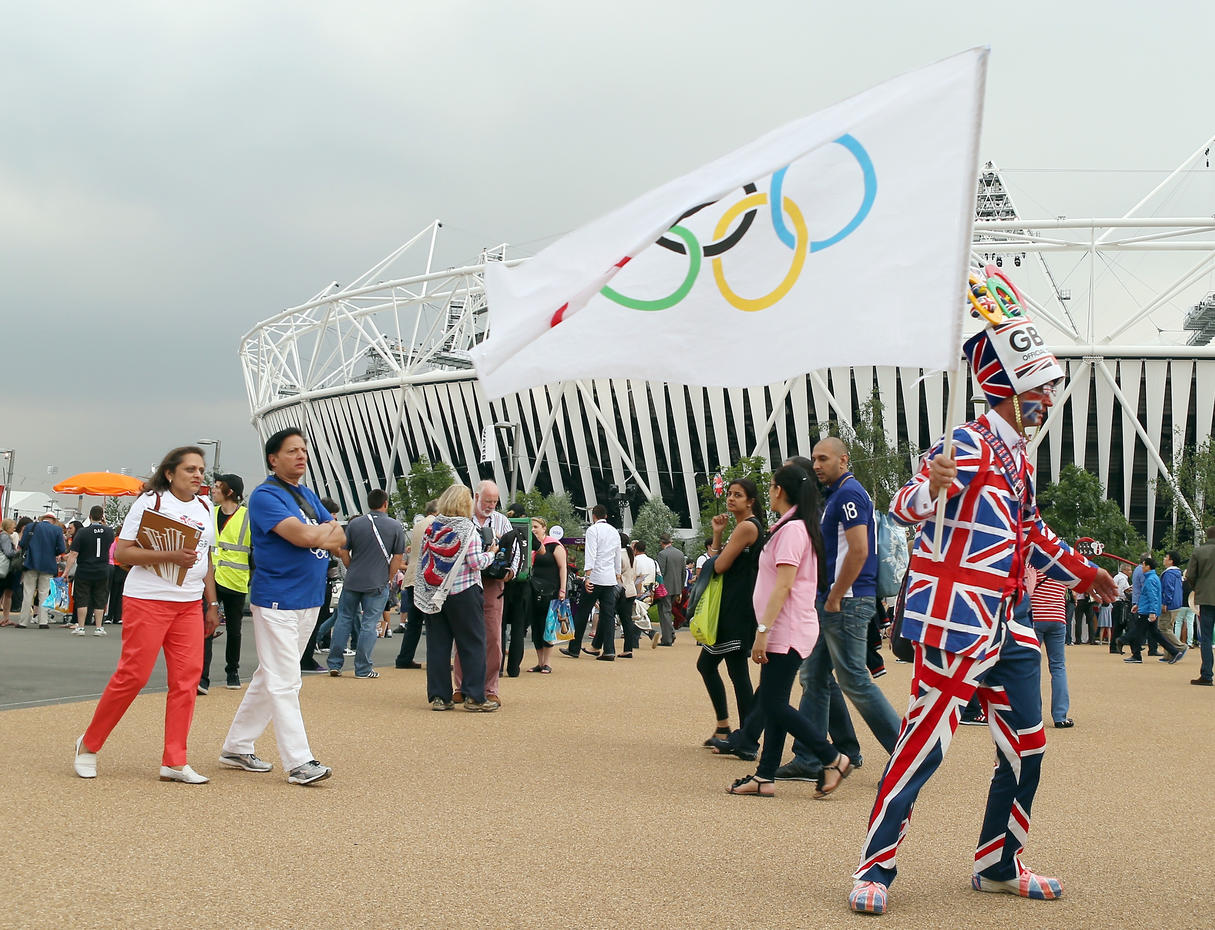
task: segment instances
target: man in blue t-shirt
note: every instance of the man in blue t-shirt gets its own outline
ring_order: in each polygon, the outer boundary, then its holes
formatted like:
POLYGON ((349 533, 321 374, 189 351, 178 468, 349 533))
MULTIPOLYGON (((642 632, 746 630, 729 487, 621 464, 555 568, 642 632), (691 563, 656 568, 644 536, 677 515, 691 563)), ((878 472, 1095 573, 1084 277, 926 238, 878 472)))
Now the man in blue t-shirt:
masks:
POLYGON ((300 483, 308 465, 307 443, 300 429, 288 428, 273 434, 265 443, 266 462, 272 473, 249 497, 248 505, 253 549, 257 554, 251 574, 250 599, 259 664, 227 734, 219 762, 251 772, 268 772, 273 766, 254 755, 254 743, 272 720, 280 754, 291 784, 309 784, 331 776, 331 769, 314 760, 304 727, 298 696, 301 683, 300 659, 315 625, 325 594, 330 553, 341 549, 346 539, 343 530, 313 491, 300 483))
MULTIPOLYGON (((818 596, 819 638, 799 673, 803 691, 800 711, 818 724, 822 733, 827 730, 830 699, 830 679, 833 669, 841 690, 851 701, 885 750, 892 753, 902 720, 870 676, 866 663, 869 625, 876 608, 877 557, 876 530, 871 497, 849 470, 850 456, 847 446, 837 437, 828 437, 817 443, 811 455, 815 474, 823 488, 826 501, 821 519, 829 588, 818 596)), ((795 744, 796 757, 788 766, 807 765, 811 757, 795 744)))

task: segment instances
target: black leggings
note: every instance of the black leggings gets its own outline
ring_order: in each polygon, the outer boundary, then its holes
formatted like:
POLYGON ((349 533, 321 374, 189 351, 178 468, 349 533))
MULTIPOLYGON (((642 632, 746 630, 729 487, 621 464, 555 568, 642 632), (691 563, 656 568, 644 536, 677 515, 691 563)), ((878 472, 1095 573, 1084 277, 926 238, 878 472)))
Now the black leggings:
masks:
POLYGON ((809 719, 801 714, 789 704, 792 683, 804 660, 794 649, 786 653, 766 653, 767 662, 761 666, 759 700, 765 716, 765 724, 762 750, 756 774, 760 778, 772 780, 781 760, 787 734, 791 734, 808 747, 824 766, 833 764, 839 754, 809 719))
POLYGON ((734 689, 740 724, 746 717, 750 709, 754 694, 748 666, 749 654, 741 649, 723 654, 714 654, 702 648, 696 665, 713 705, 717 720, 728 720, 727 694, 719 670, 720 664, 724 661, 734 689))
MULTIPOLYGON (((242 639, 242 623, 246 594, 232 590, 216 583, 216 595, 222 606, 225 619, 225 628, 227 639, 225 645, 225 672, 227 677, 238 677, 242 639)), ((204 657, 201 680, 209 682, 213 648, 214 634, 204 640, 204 657)))

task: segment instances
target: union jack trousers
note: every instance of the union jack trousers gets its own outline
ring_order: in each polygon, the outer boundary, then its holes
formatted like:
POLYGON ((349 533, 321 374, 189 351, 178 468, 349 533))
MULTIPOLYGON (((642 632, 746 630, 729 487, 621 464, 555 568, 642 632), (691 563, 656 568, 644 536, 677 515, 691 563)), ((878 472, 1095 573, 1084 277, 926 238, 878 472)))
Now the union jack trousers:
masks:
POLYGON ((1029 617, 1029 599, 1025 596, 1010 612, 1008 600, 1001 605, 996 626, 978 656, 952 653, 917 642, 910 703, 893 752, 880 783, 855 879, 891 884, 896 874, 896 852, 907 830, 916 796, 943 760, 958 725, 961 712, 976 690, 996 748, 996 762, 975 856, 974 873, 996 880, 1016 879, 1021 870, 1019 855, 1026 841, 1033 798, 1038 785, 1045 744, 1040 691, 1040 647, 1029 617))

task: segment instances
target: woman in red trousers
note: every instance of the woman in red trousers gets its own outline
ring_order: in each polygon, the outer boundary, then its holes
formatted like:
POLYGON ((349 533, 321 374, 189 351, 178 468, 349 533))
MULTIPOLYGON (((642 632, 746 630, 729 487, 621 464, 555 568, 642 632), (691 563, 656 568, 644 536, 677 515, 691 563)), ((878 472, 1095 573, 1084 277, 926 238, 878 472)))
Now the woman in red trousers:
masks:
POLYGON ((88 730, 77 740, 74 767, 79 777, 96 778, 96 757, 109 735, 149 679, 159 653, 164 651, 168 682, 161 780, 201 785, 209 780, 187 765, 187 743, 202 666, 204 637, 211 634, 219 623, 214 576, 209 551, 215 540, 210 504, 199 495, 206 467, 202 449, 191 445, 170 450, 125 517, 116 545, 115 560, 131 567, 124 587, 122 652, 119 663, 98 704, 88 730), (142 547, 136 540, 144 513, 151 510, 200 530, 197 546, 156 550, 142 547), (180 567, 187 570, 181 583, 177 583, 180 567))

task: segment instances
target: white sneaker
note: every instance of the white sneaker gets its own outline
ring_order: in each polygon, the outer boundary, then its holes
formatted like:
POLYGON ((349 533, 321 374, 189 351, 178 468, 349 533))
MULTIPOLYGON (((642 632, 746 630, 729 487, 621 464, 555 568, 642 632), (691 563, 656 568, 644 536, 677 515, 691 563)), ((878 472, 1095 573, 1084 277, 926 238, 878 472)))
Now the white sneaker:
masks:
POLYGON ((350 649, 345 649, 343 652, 344 657, 352 657, 356 655, 355 651, 350 649))
POLYGON ((174 781, 189 784, 204 784, 209 782, 209 778, 203 776, 196 772, 188 764, 177 768, 161 765, 159 776, 161 781, 174 781))
POLYGON ((86 630, 82 627, 77 627, 71 631, 71 635, 82 636, 86 635, 86 630))
POLYGON ((97 754, 83 751, 83 733, 76 742, 74 762, 74 770, 79 777, 91 779, 97 777, 97 769, 96 764, 97 754))
MULTIPOLYGON (((108 632, 101 627, 97 627, 93 634, 95 636, 108 636, 108 632)), ((81 635, 83 635, 83 628, 81 631, 81 635)))
POLYGON ((306 785, 329 778, 332 773, 331 769, 315 760, 311 760, 291 770, 288 777, 287 781, 292 784, 306 785))

